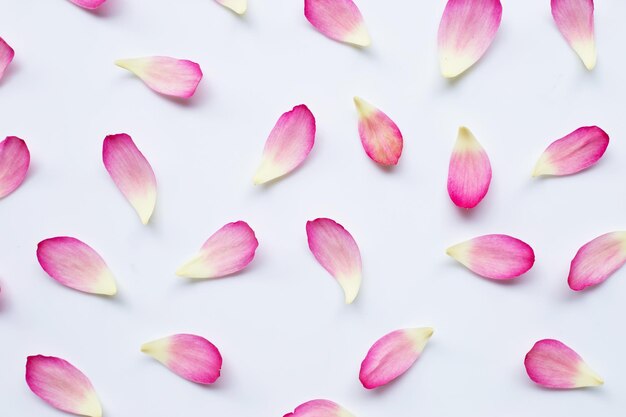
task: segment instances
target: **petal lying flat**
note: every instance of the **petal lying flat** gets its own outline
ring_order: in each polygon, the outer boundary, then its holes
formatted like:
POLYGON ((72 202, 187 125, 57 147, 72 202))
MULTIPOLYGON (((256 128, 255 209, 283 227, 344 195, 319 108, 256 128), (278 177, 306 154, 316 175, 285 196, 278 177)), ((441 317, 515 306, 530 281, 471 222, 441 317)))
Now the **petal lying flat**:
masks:
POLYGON ((102 417, 101 405, 97 395, 89 379, 79 370, 68 362, 60 358, 37 355, 27 357, 26 370, 26 381, 32 392, 52 406, 60 410, 77 415, 91 417, 102 417))
POLYGON ((240 15, 246 14, 245 13, 247 9, 247 0, 216 0, 217 2, 218 3, 240 15))
POLYGON ((141 351, 153 357, 163 364, 176 374, 190 381, 202 384, 212 384, 219 378, 222 365, 222 358, 218 349, 210 342, 204 338, 199 336, 188 334, 178 334, 146 343, 141 347, 141 351))
POLYGON ((439 58, 441 71, 444 77, 451 78, 458 76, 477 62, 485 53, 493 41, 500 25, 502 14, 502 6, 500 0, 448 0, 439 26, 438 39, 439 58))
POLYGON ((157 92, 165 95, 183 98, 189 98, 194 95, 197 87, 202 78, 203 74, 200 67, 197 63, 187 60, 182 60, 169 57, 156 56, 151 57, 117 60, 115 64, 133 73, 143 81, 148 87, 157 92))
POLYGON ((320 32, 329 38, 342 42, 358 46, 365 47, 371 45, 371 40, 363 19, 362 15, 359 9, 352 0, 305 0, 305 16, 310 23, 320 32))
POLYGON ((483 277, 496 280, 506 280, 515 278, 525 273, 533 266, 535 258, 533 249, 523 241, 510 236, 498 234, 492 234, 478 237, 456 245, 447 249, 447 254, 475 273, 483 277))
POLYGON ((138 149, 130 136, 126 134, 108 135, 104 140, 102 153, 104 165, 118 188, 131 204, 139 216, 143 224, 147 224, 154 210, 156 202, 156 179, 151 166, 142 153, 138 149))
POLYGON ((12 61, 14 57, 14 50, 0 37, 0 78, 1 80, 7 68, 12 61))
POLYGON ((0 144, 0 198, 5 197, 17 189, 22 184, 26 177, 30 163, 30 154, 26 144, 22 139, 11 136, 4 139, 0 144))
POLYGON ((283 416, 285 417, 354 417, 351 413, 337 403, 327 400, 318 399, 306 402, 297 407, 294 411, 283 416))
POLYGON ((316 126, 315 118, 306 105, 299 105, 281 116, 272 130, 265 144, 261 163, 254 177, 254 184, 262 184, 274 180, 287 174, 302 164, 309 154, 314 145, 315 140, 316 126))
POLYGON ((596 50, 594 30, 594 4, 593 0, 551 0, 552 14, 558 28, 564 37, 581 59, 588 70, 592 70, 596 64, 596 50))
POLYGON ((204 244, 198 253, 175 272, 178 276, 189 278, 216 278, 232 274, 242 270, 253 260, 258 244, 255 234, 251 227, 245 221, 238 221, 224 226, 212 235, 204 244))
POLYGON ((92 10, 96 9, 106 2, 106 0, 69 0, 73 3, 83 8, 92 10))
POLYGON ((562 138, 555 141, 546 149, 539 159, 533 171, 533 176, 544 176, 548 175, 559 176, 574 174, 590 167, 597 163, 604 154, 609 144, 609 135, 597 126, 589 126, 580 128, 562 138))
POLYGON ((605 234, 594 239, 580 248, 571 263, 568 279, 568 283, 571 289, 577 291, 581 291, 588 287, 597 285, 605 281, 616 271, 626 263, 626 231, 618 231, 605 234))
POLYGON ((420 356, 425 346, 433 333, 433 328, 415 328, 409 329, 398 330, 388 334, 381 338, 371 347, 361 365, 359 378, 364 387, 368 389, 373 389, 388 383, 405 373, 420 356))
POLYGON ((106 295, 114 295, 117 291, 115 280, 107 265, 97 252, 89 246, 81 241, 72 237, 56 237, 40 241, 37 248, 37 258, 44 271, 54 279, 65 286, 88 293, 106 295))
POLYGON ((532 381, 544 387, 566 389, 596 386, 603 384, 603 380, 590 368, 576 352, 561 342, 553 339, 545 339, 537 342, 527 354, 524 362, 528 375, 532 381))
POLYGON ((358 126, 360 138, 365 151, 370 158, 381 165, 388 166, 397 164, 401 155, 403 147, 403 137, 397 125, 384 113, 376 108, 361 98, 355 97, 354 100, 359 116, 359 122, 358 126))
POLYGON ((346 303, 351 304, 359 292, 362 276, 362 267, 360 251, 352 235, 339 224, 329 218, 319 218, 307 222, 306 229, 309 247, 316 259, 339 283, 344 290, 346 303))

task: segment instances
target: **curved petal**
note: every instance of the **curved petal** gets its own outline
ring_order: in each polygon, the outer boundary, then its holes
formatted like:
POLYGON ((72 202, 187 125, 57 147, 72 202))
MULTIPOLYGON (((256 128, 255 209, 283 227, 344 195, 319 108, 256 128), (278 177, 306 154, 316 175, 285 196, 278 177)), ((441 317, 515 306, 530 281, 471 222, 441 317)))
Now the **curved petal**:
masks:
POLYGON ((302 404, 295 409, 294 412, 284 415, 284 417, 354 417, 351 413, 338 404, 328 400, 317 399, 319 400, 312 400, 302 404))
POLYGON ((238 14, 241 15, 245 14, 245 13, 247 9, 247 0, 216 0, 216 2, 238 14))
POLYGON ((387 166, 396 165, 401 155, 403 147, 403 137, 398 127, 387 115, 359 97, 354 97, 354 101, 359 115, 359 123, 358 125, 359 133, 363 147, 368 156, 374 161, 382 165, 387 166))
POLYGON ((320 32, 329 38, 338 41, 362 47, 370 46, 371 40, 360 11, 352 0, 305 0, 305 16, 310 23, 320 32))
POLYGON ((15 54, 13 49, 7 44, 5 40, 0 37, 0 78, 1 80, 7 68, 13 59, 15 54))
POLYGON ((17 189, 22 184, 26 177, 30 163, 30 153, 26 144, 22 139, 13 136, 9 136, 0 143, 0 198, 5 197, 17 189))
POLYGON ((571 289, 577 291, 581 291, 588 287, 597 285, 603 282, 626 263, 626 231, 619 231, 605 234, 594 239, 580 248, 571 263, 568 279, 568 283, 571 289))
POLYGON ((73 3, 83 8, 92 10, 96 9, 102 5, 107 0, 69 0, 73 3))
POLYGON ((594 4, 593 0, 551 0, 552 15, 559 30, 572 48, 578 55, 588 70, 592 70, 596 64, 596 49, 594 31, 594 4))

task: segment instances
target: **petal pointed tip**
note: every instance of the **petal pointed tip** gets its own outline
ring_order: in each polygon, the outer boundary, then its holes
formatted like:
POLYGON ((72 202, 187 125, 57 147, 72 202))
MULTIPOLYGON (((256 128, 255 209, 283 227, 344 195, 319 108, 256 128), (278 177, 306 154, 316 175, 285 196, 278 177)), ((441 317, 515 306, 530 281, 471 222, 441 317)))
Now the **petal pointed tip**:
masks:
POLYGON ((353 0, 305 0, 304 14, 307 19, 319 32, 332 39, 359 47, 368 47, 371 43, 371 39, 364 23, 363 17, 359 9, 353 0))
POLYGON ((587 69, 592 71, 596 64, 596 55, 594 20, 594 4, 593 0, 551 0, 551 4, 552 14, 557 27, 570 46, 576 53, 582 61, 587 69))

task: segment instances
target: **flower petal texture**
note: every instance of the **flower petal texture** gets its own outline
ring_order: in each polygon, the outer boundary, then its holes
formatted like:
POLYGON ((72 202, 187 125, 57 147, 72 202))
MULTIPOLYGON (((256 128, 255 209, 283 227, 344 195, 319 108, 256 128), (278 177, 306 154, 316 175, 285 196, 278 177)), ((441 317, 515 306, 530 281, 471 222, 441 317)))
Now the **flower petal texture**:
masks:
POLYGON ((316 125, 315 118, 306 105, 299 105, 281 116, 272 130, 265 144, 261 163, 254 177, 254 183, 258 185, 274 180, 289 173, 301 165, 310 153, 315 141, 316 125))
POLYGON ((187 278, 216 278, 226 276, 242 270, 253 260, 258 244, 255 234, 251 227, 245 221, 238 221, 225 225, 216 232, 204 243, 199 252, 176 271, 177 275, 187 278))
POLYGON ((362 267, 360 251, 356 242, 350 233, 344 227, 333 220, 326 218, 320 218, 307 222, 306 227, 309 248, 318 262, 337 280, 344 291, 346 304, 353 302, 359 292, 362 276, 362 267))
POLYGON ((355 97, 354 100, 359 116, 359 121, 358 125, 359 133, 363 147, 368 156, 375 162, 384 166, 391 166, 397 164, 401 155, 403 147, 403 137, 398 127, 387 115, 359 97, 355 97))
POLYGON ((107 1, 105 0, 69 0, 74 4, 86 9, 93 10, 98 8, 107 1))
POLYGON ((310 23, 320 32, 331 39, 361 47, 365 47, 371 45, 371 40, 362 15, 356 4, 351 0, 305 0, 305 16, 310 23))
POLYGON ((443 77, 454 78, 461 74, 476 63, 485 53, 493 41, 500 26, 502 15, 502 6, 500 0, 448 0, 440 24, 438 34, 438 45, 440 66, 443 77))
POLYGON ((386 335, 380 339, 371 347, 361 365, 359 378, 363 386, 368 389, 377 388, 390 382, 402 375, 410 368, 419 357, 433 333, 433 328, 415 328, 399 330, 393 332, 386 335))
POLYGON ((41 241, 37 248, 37 257, 41 266, 47 274, 60 283, 66 286, 86 293, 106 295, 114 295, 117 291, 115 280, 107 265, 98 253, 88 245, 79 240, 72 237, 55 237, 41 241))
POLYGON ((294 412, 284 415, 284 417, 354 417, 351 413, 337 403, 328 400, 318 399, 316 400, 312 400, 302 404, 295 409, 294 412))
POLYGON ((594 30, 594 0, 551 0, 552 15, 559 30, 572 48, 578 55, 588 70, 592 70, 596 64, 596 50, 594 30))
POLYGON ((0 37, 0 78, 1 80, 7 68, 12 61, 14 57, 15 53, 11 46, 8 45, 5 40, 0 37))
POLYGON ((0 198, 5 197, 17 189, 22 184, 26 177, 30 163, 30 154, 26 143, 21 139, 13 136, 9 136, 0 143, 0 198))
POLYGON ((245 14, 247 10, 247 0, 216 0, 216 2, 238 14, 241 15, 245 14))
POLYGON ((91 417, 102 417, 101 405, 97 395, 89 379, 78 369, 64 359, 40 355, 27 357, 26 370, 26 381, 32 392, 52 406, 60 410, 77 415, 91 417))
POLYGON ((550 339, 545 339, 537 342, 527 354, 524 362, 527 373, 531 380, 540 385, 548 388, 567 389, 596 386, 604 384, 602 378, 595 373, 583 360, 576 352, 558 340, 550 339))
POLYGON ((618 231, 605 234, 594 239, 580 248, 571 263, 568 279, 568 284, 572 290, 579 291, 583 290, 588 287, 597 285, 605 281, 616 271, 626 263, 626 231, 618 231))

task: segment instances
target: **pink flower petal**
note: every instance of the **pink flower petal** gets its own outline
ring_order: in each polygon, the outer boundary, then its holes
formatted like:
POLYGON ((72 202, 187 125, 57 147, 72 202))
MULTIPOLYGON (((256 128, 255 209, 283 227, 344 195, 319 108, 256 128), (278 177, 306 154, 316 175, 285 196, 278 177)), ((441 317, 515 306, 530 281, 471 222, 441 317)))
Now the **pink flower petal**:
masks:
POLYGON ((204 338, 199 336, 188 334, 178 334, 146 343, 141 347, 141 351, 153 357, 170 369, 171 371, 184 378, 193 382, 201 384, 212 384, 219 378, 222 365, 222 358, 218 349, 210 342, 204 338))
POLYGON ((605 152, 609 143, 609 136, 600 128, 596 126, 591 126, 580 128, 562 138, 555 141, 546 149, 539 159, 533 171, 533 176, 542 176, 547 175, 560 176, 574 174, 590 167, 598 162, 605 152))
POLYGON ((246 12, 247 8, 247 0, 216 0, 216 2, 231 10, 236 13, 240 15, 242 15, 246 12))
POLYGON ((107 295, 113 295, 117 292, 115 280, 107 265, 97 252, 88 245, 77 239, 70 237, 56 237, 40 241, 37 248, 37 258, 44 271, 54 279, 65 286, 87 293, 107 295))
POLYGON ((553 339, 545 339, 537 342, 527 354, 524 362, 528 375, 532 381, 544 387, 566 389, 586 387, 602 385, 603 381, 583 360, 576 352, 561 342, 553 339))
POLYGON ((118 60, 115 64, 133 73, 143 81, 148 87, 157 92, 165 95, 183 98, 189 98, 193 96, 199 83, 202 78, 203 74, 200 67, 197 63, 187 60, 183 60, 167 57, 156 56, 154 57, 148 57, 118 60))
POLYGON ((7 68, 12 61, 14 57, 14 51, 0 36, 0 78, 1 80, 7 68))
POLYGON ((522 241, 510 236, 498 234, 477 237, 451 247, 447 249, 447 254, 475 273, 483 277, 498 280, 507 280, 515 278, 530 270, 534 263, 535 257, 533 250, 529 245, 522 241))
POLYGON ((352 235, 339 224, 329 218, 319 218, 312 221, 308 221, 306 227, 309 247, 318 262, 338 281, 345 293, 345 300, 347 304, 352 303, 358 294, 361 283, 361 272, 362 268, 360 251, 352 235))
POLYGON ((594 4, 593 0, 551 0, 552 14, 558 28, 567 41, 581 59, 588 70, 592 70, 596 64, 596 50, 594 32, 594 4))
POLYGON ((487 193, 489 188, 492 176, 492 171, 490 162, 488 156, 480 144, 476 139, 470 130, 462 126, 459 130, 458 137, 449 163, 448 188, 448 192, 451 199, 457 206, 468 209, 475 207, 480 203, 487 193))
POLYGON ((319 399, 306 402, 297 407, 294 411, 283 416, 285 417, 354 417, 351 413, 338 404, 328 400, 319 399))
POLYGON ((502 14, 502 6, 500 0, 448 0, 439 26, 438 39, 439 58, 441 71, 444 77, 453 78, 461 74, 477 62, 485 53, 493 41, 500 25, 502 14))
POLYGON ((154 210, 156 202, 156 179, 151 166, 142 153, 138 149, 130 136, 126 134, 108 135, 104 140, 102 153, 104 165, 118 188, 131 204, 139 216, 143 224, 147 224, 154 210))
POLYGON ((214 278, 226 276, 242 270, 253 260, 258 243, 254 232, 246 222, 242 221, 227 224, 212 235, 204 244, 198 253, 175 272, 178 276, 189 278, 214 278))
POLYGON ((360 10, 352 0, 305 0, 305 16, 310 23, 320 32, 331 39, 358 46, 365 47, 371 45, 371 40, 366 27, 360 10))
POLYGON ((626 232, 621 231, 604 234, 594 239, 580 248, 571 263, 568 279, 568 283, 571 289, 577 291, 581 291, 588 287, 597 285, 605 281, 616 271, 626 263, 626 232))
POLYGON ((398 127, 387 115, 359 97, 354 97, 354 101, 359 115, 359 123, 358 125, 360 138, 365 151, 372 160, 384 166, 396 165, 401 155, 403 147, 403 137, 398 127))
POLYGON ((309 154, 315 142, 316 123, 313 115, 306 105, 299 105, 281 116, 272 130, 266 142, 261 163, 254 177, 254 184, 262 184, 276 179, 289 173, 302 164, 309 154))
POLYGON ((20 186, 25 179, 30 165, 30 154, 26 143, 21 139, 13 136, 9 136, 0 143, 0 198, 6 197, 20 186))
POLYGON ((92 10, 96 9, 102 5, 107 0, 69 0, 73 3, 83 8, 92 10))
POLYGON ((102 417, 101 405, 97 395, 89 379, 79 370, 68 362, 60 358, 38 355, 28 357, 26 365, 26 381, 32 392, 52 406, 60 410, 77 415, 91 417, 102 417))
POLYGON ((388 334, 381 338, 371 347, 361 365, 359 378, 364 387, 368 389, 372 389, 387 384, 406 372, 420 356, 423 350, 433 333, 433 328, 414 328, 408 329, 398 330, 388 334))

